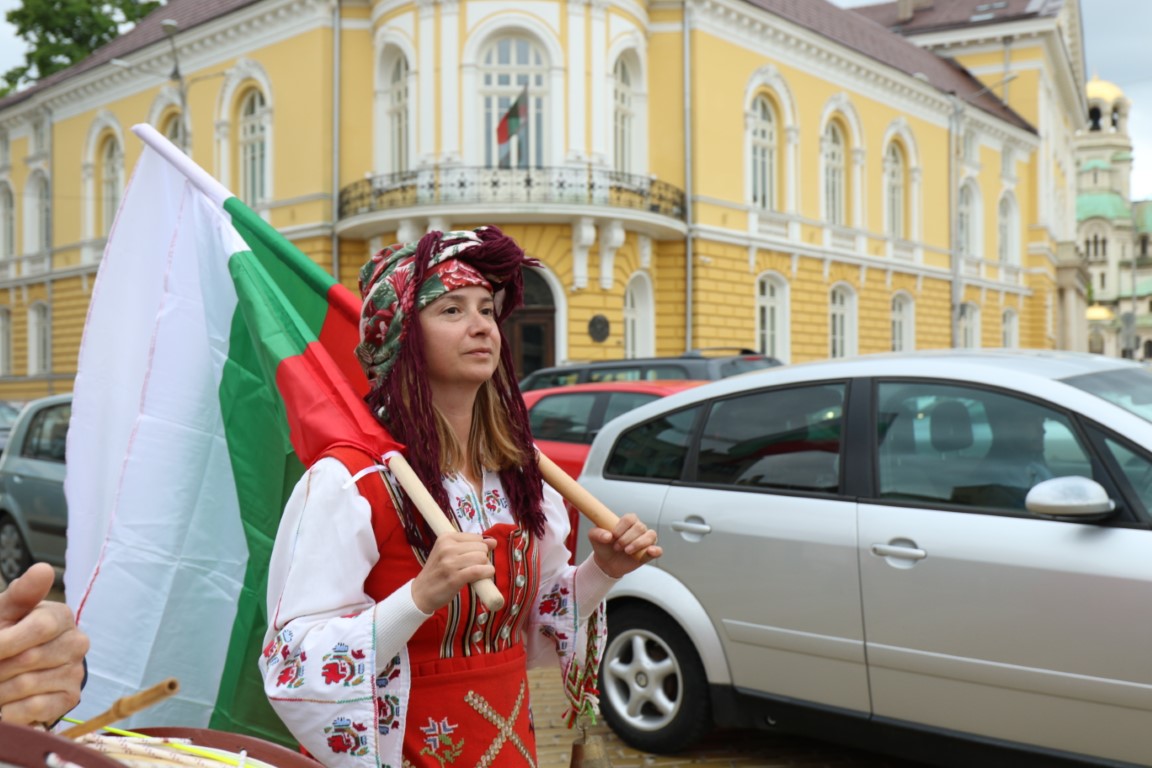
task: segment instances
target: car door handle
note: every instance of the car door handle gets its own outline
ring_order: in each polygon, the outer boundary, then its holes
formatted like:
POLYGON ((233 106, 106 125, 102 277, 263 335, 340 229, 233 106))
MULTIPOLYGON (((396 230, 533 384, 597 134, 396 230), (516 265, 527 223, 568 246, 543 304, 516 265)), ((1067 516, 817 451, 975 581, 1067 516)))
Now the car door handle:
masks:
POLYGON ((703 523, 699 523, 684 521, 678 521, 670 524, 671 529, 678 532, 686 533, 690 533, 702 535, 710 533, 712 529, 710 525, 703 523))
POLYGON ((927 554, 925 550, 908 546, 899 546, 884 544, 873 544, 871 548, 872 553, 878 556, 885 557, 890 557, 918 561, 926 558, 927 554))

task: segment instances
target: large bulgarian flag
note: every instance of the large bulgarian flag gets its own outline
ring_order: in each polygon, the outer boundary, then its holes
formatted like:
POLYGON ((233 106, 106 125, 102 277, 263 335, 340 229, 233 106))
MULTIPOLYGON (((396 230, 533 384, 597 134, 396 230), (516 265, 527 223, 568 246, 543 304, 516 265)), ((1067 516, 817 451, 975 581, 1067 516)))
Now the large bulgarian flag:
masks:
POLYGON ((147 143, 123 198, 94 286, 79 357, 67 454, 68 544, 65 578, 66 596, 91 640, 88 682, 75 717, 86 718, 105 710, 117 699, 173 676, 180 680, 180 694, 131 718, 125 726, 176 725, 238 731, 286 742, 288 734, 264 699, 257 664, 266 622, 266 567, 285 499, 307 464, 332 443, 357 444, 379 455, 394 447, 360 398, 368 386, 354 356, 360 301, 149 126, 132 129, 147 143))

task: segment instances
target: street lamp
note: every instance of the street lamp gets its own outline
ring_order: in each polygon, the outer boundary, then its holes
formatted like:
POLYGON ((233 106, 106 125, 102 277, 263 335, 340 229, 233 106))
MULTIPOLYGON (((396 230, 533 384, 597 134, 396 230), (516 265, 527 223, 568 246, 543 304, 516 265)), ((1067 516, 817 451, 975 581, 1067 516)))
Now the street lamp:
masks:
POLYGON ((168 78, 176 84, 180 110, 178 126, 178 146, 186 155, 188 151, 188 137, 189 131, 187 111, 187 85, 180 69, 178 51, 176 44, 175 37, 179 29, 179 21, 169 18, 161 20, 161 26, 170 44, 173 60, 173 67, 168 78))
MULTIPOLYGON (((952 281, 951 290, 951 330, 952 348, 961 347, 960 326, 963 315, 963 260, 968 254, 960 252, 959 189, 960 176, 958 166, 961 141, 960 131, 962 118, 967 105, 977 98, 1017 78, 1018 73, 1012 72, 999 80, 961 99, 952 92, 952 109, 949 119, 949 162, 948 166, 949 176, 948 194, 951 223, 950 241, 952 281)), ((968 246, 973 246, 969 239, 968 246)))

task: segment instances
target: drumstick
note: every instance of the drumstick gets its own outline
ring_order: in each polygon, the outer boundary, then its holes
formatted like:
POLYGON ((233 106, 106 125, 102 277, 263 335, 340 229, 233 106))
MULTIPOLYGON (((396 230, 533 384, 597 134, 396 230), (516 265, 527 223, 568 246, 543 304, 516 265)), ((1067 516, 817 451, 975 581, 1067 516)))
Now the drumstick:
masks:
POLYGON ((116 700, 110 708, 104 712, 64 731, 59 735, 66 738, 75 739, 117 721, 128 717, 176 693, 180 689, 177 678, 169 678, 138 693, 126 696, 116 700))
MULTIPOLYGON (((542 452, 537 450, 538 466, 545 481, 555 489, 595 525, 606 530, 613 531, 621 519, 598 499, 572 478, 542 452)), ((634 558, 639 560, 646 559, 647 547, 632 553, 634 558)))
MULTIPOLYGON (((398 452, 391 452, 385 455, 385 462, 432 530, 438 536, 455 531, 449 520, 404 457, 398 452)), ((471 586, 485 607, 491 611, 497 611, 504 606, 504 599, 491 577, 474 581, 471 586)))

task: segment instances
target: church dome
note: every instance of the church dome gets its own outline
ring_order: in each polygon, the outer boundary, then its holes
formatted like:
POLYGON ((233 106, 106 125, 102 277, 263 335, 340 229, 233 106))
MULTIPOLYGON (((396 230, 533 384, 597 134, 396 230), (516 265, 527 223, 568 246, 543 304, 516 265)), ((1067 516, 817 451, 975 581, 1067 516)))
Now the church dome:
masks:
POLYGON ((1086 90, 1087 96, 1090 101, 1098 100, 1108 104, 1126 99, 1121 89, 1113 83, 1103 80, 1094 75, 1086 84, 1086 90))

